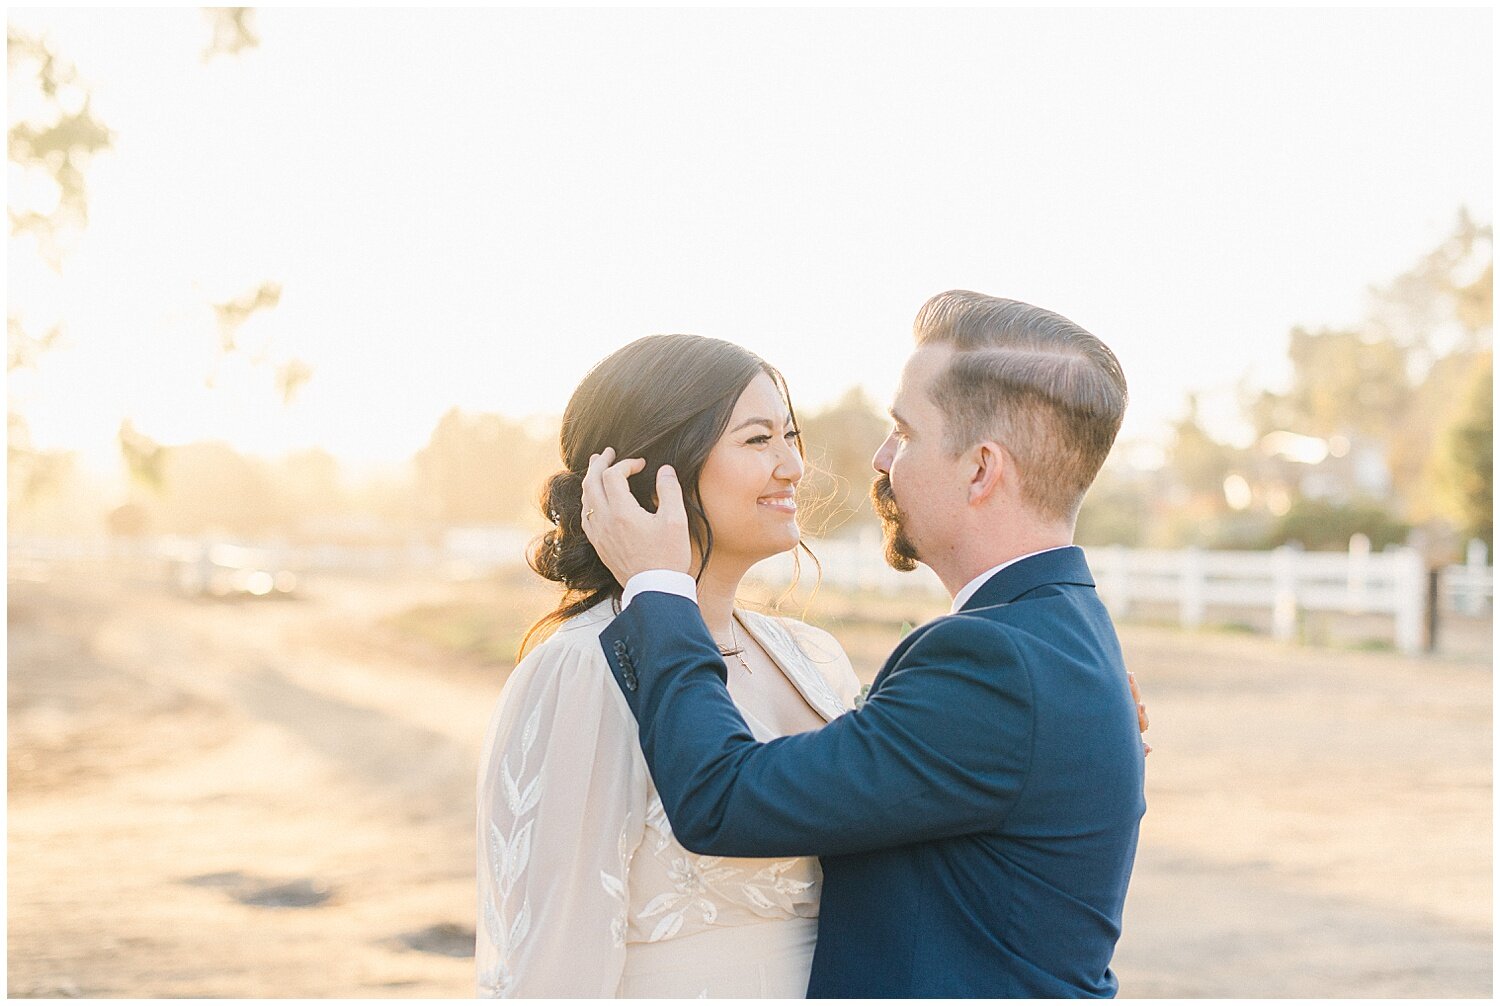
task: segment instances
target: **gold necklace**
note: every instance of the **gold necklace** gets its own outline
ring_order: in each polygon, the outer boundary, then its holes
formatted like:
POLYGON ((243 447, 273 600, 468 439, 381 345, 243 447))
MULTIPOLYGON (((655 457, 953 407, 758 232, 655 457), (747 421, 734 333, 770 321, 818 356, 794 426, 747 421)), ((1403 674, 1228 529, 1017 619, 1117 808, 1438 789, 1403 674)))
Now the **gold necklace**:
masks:
MULTIPOLYGON (((731 650, 747 674, 753 673, 738 642, 734 624, 735 620, 732 612, 730 626, 732 643, 731 650)), ((721 645, 721 657, 730 655, 724 652, 721 645)))

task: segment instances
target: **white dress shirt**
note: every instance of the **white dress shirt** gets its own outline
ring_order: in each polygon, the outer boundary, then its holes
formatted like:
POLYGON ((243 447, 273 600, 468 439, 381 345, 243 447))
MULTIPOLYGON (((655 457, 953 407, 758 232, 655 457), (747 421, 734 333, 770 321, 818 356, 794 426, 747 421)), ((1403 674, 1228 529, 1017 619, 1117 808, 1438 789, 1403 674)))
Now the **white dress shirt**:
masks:
POLYGON ((954 596, 951 612, 956 614, 989 579, 1008 566, 1027 558, 1070 546, 1059 546, 1045 549, 1019 556, 988 569, 970 581, 954 596))

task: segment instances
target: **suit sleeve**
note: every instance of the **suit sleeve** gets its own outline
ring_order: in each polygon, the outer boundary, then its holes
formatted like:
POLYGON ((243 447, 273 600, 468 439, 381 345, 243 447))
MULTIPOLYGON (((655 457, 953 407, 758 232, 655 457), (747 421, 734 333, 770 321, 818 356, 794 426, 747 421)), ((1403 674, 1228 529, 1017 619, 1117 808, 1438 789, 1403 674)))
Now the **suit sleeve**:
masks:
POLYGON ((1023 787, 1031 759, 1032 692, 1025 664, 999 627, 975 618, 945 618, 926 628, 860 708, 818 730, 757 743, 726 691, 724 664, 692 601, 655 592, 641 595, 601 636, 607 659, 637 719, 642 749, 677 839, 696 853, 746 857, 847 854, 998 828, 1023 787))

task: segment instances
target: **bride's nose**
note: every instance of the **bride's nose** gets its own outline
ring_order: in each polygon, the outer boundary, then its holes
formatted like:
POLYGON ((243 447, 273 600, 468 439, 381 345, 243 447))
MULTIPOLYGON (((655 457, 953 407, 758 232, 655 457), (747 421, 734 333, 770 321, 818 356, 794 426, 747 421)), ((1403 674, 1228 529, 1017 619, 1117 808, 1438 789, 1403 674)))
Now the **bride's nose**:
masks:
POLYGON ((775 477, 788 481, 794 484, 800 481, 804 473, 804 464, 802 456, 795 446, 788 444, 782 452, 774 473, 775 477))

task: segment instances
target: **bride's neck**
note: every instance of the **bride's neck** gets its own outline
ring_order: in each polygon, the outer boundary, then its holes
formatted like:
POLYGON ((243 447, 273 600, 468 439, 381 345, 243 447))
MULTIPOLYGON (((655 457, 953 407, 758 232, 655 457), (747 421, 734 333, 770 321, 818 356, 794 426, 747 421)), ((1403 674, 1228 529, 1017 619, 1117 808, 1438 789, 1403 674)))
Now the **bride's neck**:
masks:
POLYGON ((734 631, 731 627, 735 597, 746 569, 725 569, 722 563, 711 563, 699 580, 697 588, 699 608, 703 618, 712 635, 723 645, 732 645, 734 631))

